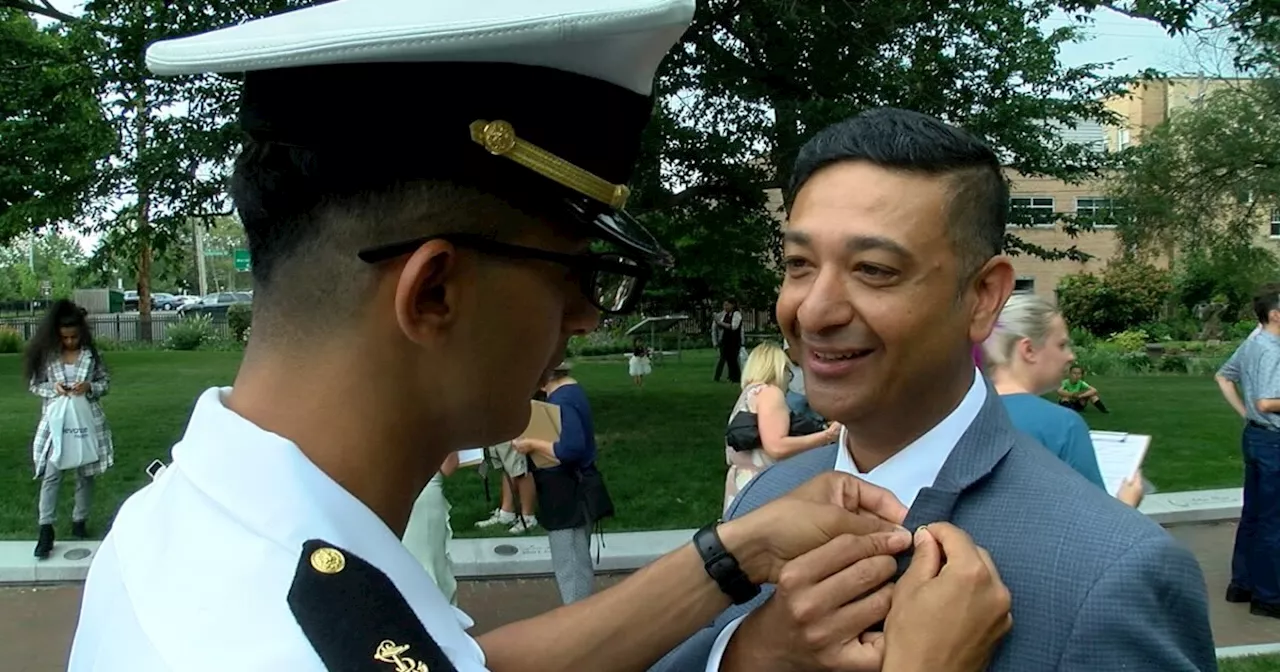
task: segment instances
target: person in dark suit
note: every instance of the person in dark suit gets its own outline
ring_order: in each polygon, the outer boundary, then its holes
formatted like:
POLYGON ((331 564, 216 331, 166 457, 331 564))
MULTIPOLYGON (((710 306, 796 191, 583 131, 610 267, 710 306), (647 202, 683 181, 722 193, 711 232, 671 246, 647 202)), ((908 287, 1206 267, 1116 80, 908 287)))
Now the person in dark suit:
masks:
POLYGON ((742 315, 735 300, 725 300, 722 311, 714 316, 713 338, 719 353, 719 358, 716 366, 714 379, 718 383, 727 365, 728 371, 728 381, 739 384, 741 375, 741 365, 740 356, 744 343, 742 333, 742 315))
MULTIPOLYGON (((802 147, 793 172, 777 318, 804 372, 809 403, 824 416, 846 426, 837 444, 807 452, 763 471, 738 495, 726 518, 734 519, 792 490, 814 475, 835 469, 888 489, 910 509, 903 525, 916 531, 915 548, 899 557, 901 577, 890 595, 837 594, 847 566, 836 562, 808 573, 791 573, 747 605, 733 607, 654 666, 656 670, 867 669, 848 665, 848 648, 861 642, 876 622, 851 610, 874 601, 884 613, 885 669, 895 669, 900 644, 932 652, 930 663, 957 669, 940 649, 949 639, 921 622, 904 623, 920 577, 966 570, 949 568, 959 527, 987 553, 1011 594, 1013 626, 989 660, 973 659, 963 669, 1015 672, 1123 670, 1131 672, 1190 672, 1216 669, 1203 576, 1195 558, 1160 527, 1082 477, 1029 436, 1014 429, 998 396, 974 365, 973 345, 987 339, 1014 284, 1013 268, 1002 252, 1009 195, 997 154, 968 133, 921 113, 878 108, 828 127, 802 147)), ((939 606, 936 622, 963 621, 984 612, 978 604, 955 598, 939 606)))

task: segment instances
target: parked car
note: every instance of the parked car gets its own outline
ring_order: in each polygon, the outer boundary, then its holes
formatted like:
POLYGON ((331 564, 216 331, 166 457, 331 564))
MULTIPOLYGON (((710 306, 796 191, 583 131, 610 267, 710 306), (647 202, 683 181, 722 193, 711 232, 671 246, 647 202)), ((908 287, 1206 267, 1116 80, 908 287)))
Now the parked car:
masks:
POLYGON ((152 310, 160 310, 169 311, 176 310, 187 302, 182 297, 168 293, 161 292, 151 294, 151 300, 152 310))
POLYGON ((139 293, 135 290, 128 290, 124 292, 123 309, 126 312, 139 311, 139 293))
POLYGON ((178 308, 178 316, 191 316, 203 314, 214 315, 225 315, 230 306, 240 304, 252 305, 252 296, 245 292, 220 292, 205 296, 195 302, 184 304, 178 308))

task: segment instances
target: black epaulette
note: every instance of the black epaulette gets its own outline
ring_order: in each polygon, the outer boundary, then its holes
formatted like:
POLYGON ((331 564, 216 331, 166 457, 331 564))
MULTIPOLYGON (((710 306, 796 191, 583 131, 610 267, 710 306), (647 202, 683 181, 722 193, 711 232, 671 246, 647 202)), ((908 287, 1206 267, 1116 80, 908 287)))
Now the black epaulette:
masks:
POLYGON ((382 571, 355 555, 320 540, 305 541, 287 601, 298 624, 328 670, 335 672, 457 672, 455 668, 390 579, 382 571))

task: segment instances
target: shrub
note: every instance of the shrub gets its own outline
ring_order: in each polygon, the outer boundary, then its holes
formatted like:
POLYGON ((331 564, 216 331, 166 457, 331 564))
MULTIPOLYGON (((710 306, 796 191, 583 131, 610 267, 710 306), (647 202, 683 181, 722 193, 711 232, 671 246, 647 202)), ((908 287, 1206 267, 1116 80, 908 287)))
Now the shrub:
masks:
POLYGON ((1080 327, 1072 327, 1070 331, 1070 338, 1073 346, 1079 348, 1093 348, 1097 340, 1095 336, 1087 330, 1080 327))
POLYGON ((1130 372, 1125 367, 1118 352, 1100 349, 1087 349, 1081 348, 1076 351, 1076 363, 1084 367, 1087 375, 1116 375, 1130 372))
POLYGON ((1149 339, 1148 334, 1141 330, 1126 330, 1112 335, 1107 341, 1113 344, 1123 353, 1127 353, 1142 352, 1149 339))
POLYGON ((233 341, 242 342, 245 340, 245 334, 250 327, 252 318, 252 309, 250 304, 235 304, 229 307, 227 314, 228 325, 233 341))
POLYGON ((1242 340, 1248 337, 1258 325, 1257 320, 1241 320, 1236 322, 1224 325, 1223 331, 1223 335, 1226 340, 1242 340))
POLYGON ((1136 373, 1145 373, 1151 371, 1153 367, 1152 360, 1143 352, 1126 352, 1120 354, 1119 358, 1123 368, 1129 372, 1136 373))
POLYGON ((1188 373, 1189 369, 1189 365, 1188 358, 1181 356, 1166 356, 1159 359, 1156 367, 1158 371, 1169 373, 1188 373))
POLYGON ((22 352, 24 343, 21 335, 14 329, 7 327, 0 327, 0 354, 16 354, 22 352))
POLYGON ((188 351, 197 349, 208 339, 212 338, 213 334, 211 319, 209 315, 204 314, 192 317, 185 318, 168 327, 166 345, 167 349, 188 351))
POLYGON ((1119 260, 1108 265, 1101 276, 1085 273, 1065 276, 1057 288, 1058 303, 1068 324, 1085 329, 1095 334, 1104 334, 1117 332, 1158 319, 1170 299, 1172 285, 1169 272, 1146 264, 1119 260))

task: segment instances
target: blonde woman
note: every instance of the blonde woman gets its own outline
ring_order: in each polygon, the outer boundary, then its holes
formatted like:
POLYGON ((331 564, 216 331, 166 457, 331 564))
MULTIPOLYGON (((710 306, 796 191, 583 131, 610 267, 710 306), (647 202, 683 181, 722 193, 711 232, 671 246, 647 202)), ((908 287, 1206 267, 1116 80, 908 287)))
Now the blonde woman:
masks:
MULTIPOLYGON (((983 359, 992 382, 1016 428, 1032 436, 1089 481, 1105 489, 1088 427, 1077 413, 1047 400, 1040 396, 1057 389, 1062 373, 1074 358, 1066 322, 1054 306, 1038 296, 1026 294, 1011 296, 1000 315, 995 328, 983 345, 983 359)), ((1140 473, 1134 475, 1117 493, 1117 498, 1136 507, 1142 498, 1144 489, 1140 473)))
POLYGON ((773 463, 808 450, 831 444, 839 436, 840 424, 833 423, 822 431, 791 437, 792 418, 785 396, 789 380, 789 358, 779 345, 767 342, 759 345, 748 356, 742 374, 742 391, 729 416, 730 426, 741 412, 755 414, 760 446, 749 450, 737 450, 726 441, 725 452, 729 467, 726 479, 724 506, 726 511, 736 495, 754 476, 773 463))

